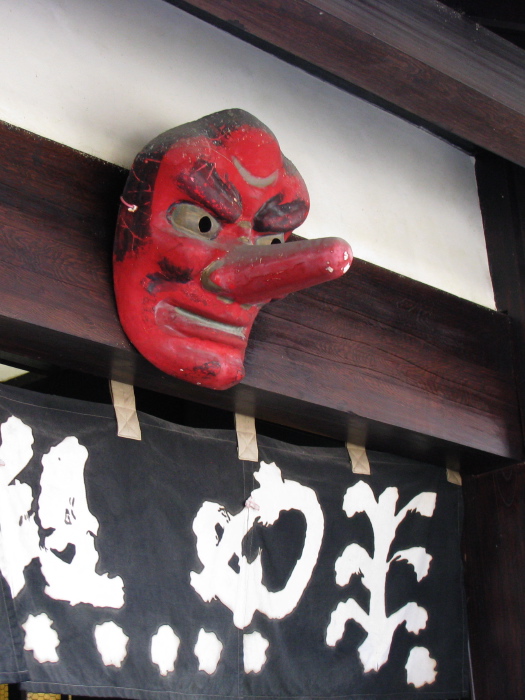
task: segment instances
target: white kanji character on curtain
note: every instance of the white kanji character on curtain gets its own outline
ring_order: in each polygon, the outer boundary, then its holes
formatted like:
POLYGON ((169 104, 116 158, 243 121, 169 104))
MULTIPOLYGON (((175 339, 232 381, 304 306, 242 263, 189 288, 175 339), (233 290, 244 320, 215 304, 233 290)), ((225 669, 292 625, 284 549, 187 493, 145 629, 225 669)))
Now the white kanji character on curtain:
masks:
POLYGON ((89 510, 84 479, 84 469, 88 454, 87 449, 81 445, 76 437, 69 436, 42 457, 41 493, 39 500, 39 512, 42 528, 54 530, 44 539, 44 548, 40 554, 43 574, 47 582, 45 592, 52 598, 69 601, 73 605, 80 603, 88 603, 94 606, 120 608, 124 602, 123 580, 119 577, 109 578, 107 573, 101 574, 95 573, 99 557, 95 544, 99 524, 96 518, 89 510))

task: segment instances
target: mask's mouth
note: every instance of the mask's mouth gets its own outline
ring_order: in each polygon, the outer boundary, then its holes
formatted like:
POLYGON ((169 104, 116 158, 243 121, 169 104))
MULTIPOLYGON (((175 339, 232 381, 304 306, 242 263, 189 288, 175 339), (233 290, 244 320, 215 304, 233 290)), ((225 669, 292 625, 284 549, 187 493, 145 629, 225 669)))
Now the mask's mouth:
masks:
POLYGON ((219 334, 226 334, 241 341, 246 342, 248 336, 246 326, 237 326, 230 324, 207 318, 173 305, 165 301, 160 301, 155 307, 155 320, 157 325, 166 327, 180 334, 191 336, 192 335, 201 335, 200 331, 207 335, 211 331, 212 335, 219 334))

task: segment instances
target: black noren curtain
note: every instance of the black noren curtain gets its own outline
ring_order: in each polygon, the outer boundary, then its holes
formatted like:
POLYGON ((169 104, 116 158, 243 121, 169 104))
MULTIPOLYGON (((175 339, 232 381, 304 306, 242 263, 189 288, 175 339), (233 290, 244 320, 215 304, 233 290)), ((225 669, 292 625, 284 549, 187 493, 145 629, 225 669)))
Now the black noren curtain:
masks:
POLYGON ((0 388, 0 682, 21 682, 27 691, 154 700, 165 698, 422 698, 464 697, 468 694, 465 619, 460 560, 461 492, 440 469, 386 454, 370 452, 371 476, 353 475, 345 448, 304 448, 260 437, 258 462, 239 461, 233 431, 188 429, 139 413, 142 441, 118 438, 112 407, 0 388))

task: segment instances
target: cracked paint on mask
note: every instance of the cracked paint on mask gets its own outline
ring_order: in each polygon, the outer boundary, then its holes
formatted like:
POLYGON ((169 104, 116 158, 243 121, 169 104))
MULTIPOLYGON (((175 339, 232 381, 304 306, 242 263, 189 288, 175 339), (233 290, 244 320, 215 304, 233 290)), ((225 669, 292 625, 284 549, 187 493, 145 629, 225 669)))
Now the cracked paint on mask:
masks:
POLYGON ((137 349, 155 366, 167 373, 193 383, 215 389, 227 389, 244 378, 244 357, 251 328, 262 305, 273 299, 344 274, 353 258, 349 245, 338 237, 309 241, 287 242, 293 230, 305 220, 309 209, 309 198, 305 183, 293 165, 283 155, 273 133, 255 117, 241 110, 234 109, 216 113, 159 135, 136 156, 122 199, 114 247, 114 283, 118 310, 123 329, 137 349))

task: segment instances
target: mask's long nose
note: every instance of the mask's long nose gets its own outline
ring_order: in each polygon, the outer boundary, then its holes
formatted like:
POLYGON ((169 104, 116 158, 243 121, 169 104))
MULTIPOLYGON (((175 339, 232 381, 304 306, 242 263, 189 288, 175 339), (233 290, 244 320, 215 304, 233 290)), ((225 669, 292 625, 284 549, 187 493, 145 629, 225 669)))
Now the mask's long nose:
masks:
POLYGON ((210 291, 239 303, 263 303, 275 298, 279 298, 296 291, 339 277, 349 269, 353 256, 349 244, 341 238, 332 237, 313 240, 309 240, 266 246, 254 246, 242 245, 233 250, 224 257, 208 266, 202 273, 202 285, 210 291))

